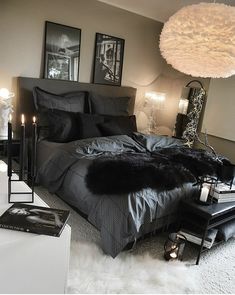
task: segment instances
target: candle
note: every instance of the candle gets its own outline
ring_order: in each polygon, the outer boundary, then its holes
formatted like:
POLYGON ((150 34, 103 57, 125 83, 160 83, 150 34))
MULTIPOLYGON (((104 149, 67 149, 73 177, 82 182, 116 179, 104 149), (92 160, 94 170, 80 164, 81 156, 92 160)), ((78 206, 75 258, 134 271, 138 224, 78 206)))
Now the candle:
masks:
POLYGON ((7 152, 8 158, 8 177, 11 177, 12 175, 12 116, 10 113, 9 117, 8 126, 8 148, 7 152))
POLYGON ((171 252, 170 255, 171 258, 176 259, 177 257, 177 253, 175 252, 171 252))
POLYGON ((24 176, 25 153, 25 118, 23 113, 21 116, 21 131, 20 148, 20 167, 19 180, 22 180, 24 176))
POLYGON ((200 197, 200 201, 205 202, 207 201, 208 196, 209 192, 209 188, 206 186, 202 186, 201 191, 200 197))
POLYGON ((34 115, 33 120, 33 127, 32 125, 33 129, 32 142, 32 164, 31 168, 32 174, 32 179, 34 182, 35 172, 36 156, 36 152, 37 136, 37 127, 36 118, 34 115))

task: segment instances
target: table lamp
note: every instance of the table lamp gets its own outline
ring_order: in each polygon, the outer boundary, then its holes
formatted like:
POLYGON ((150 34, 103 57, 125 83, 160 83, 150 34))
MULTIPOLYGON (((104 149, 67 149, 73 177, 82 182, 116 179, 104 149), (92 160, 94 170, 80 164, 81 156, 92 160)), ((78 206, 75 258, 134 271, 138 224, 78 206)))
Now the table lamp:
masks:
POLYGON ((149 120, 148 129, 148 133, 156 133, 157 129, 156 112, 156 111, 165 109, 164 108, 166 95, 167 94, 158 92, 153 91, 149 92, 146 92, 145 95, 147 105, 149 106, 151 110, 149 120))

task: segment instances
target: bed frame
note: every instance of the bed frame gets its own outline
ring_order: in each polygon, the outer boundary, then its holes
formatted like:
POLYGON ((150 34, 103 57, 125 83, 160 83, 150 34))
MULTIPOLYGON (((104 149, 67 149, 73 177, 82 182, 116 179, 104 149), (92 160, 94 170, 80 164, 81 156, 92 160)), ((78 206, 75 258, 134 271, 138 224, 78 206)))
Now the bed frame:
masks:
POLYGON ((22 77, 18 77, 16 83, 17 90, 15 104, 15 110, 14 117, 17 118, 14 130, 15 130, 17 134, 19 130, 18 125, 19 127, 20 114, 24 113, 27 118, 31 118, 36 112, 33 101, 33 93, 32 95, 33 88, 37 86, 49 92, 60 94, 71 92, 80 91, 96 92, 96 93, 104 96, 119 97, 127 97, 125 96, 131 97, 130 110, 133 115, 134 109, 136 92, 135 88, 123 86, 121 87, 108 85, 104 85, 88 83, 83 83, 70 81, 47 79, 32 78, 22 77))
MULTIPOLYGON (((14 117, 19 118, 21 113, 25 114, 26 118, 31 118, 36 112, 33 101, 33 96, 32 91, 35 86, 37 86, 49 92, 60 94, 76 91, 82 91, 95 92, 101 95, 115 97, 125 97, 127 96, 131 98, 131 102, 130 109, 132 115, 134 112, 134 108, 136 92, 136 89, 131 87, 121 87, 106 85, 83 83, 67 81, 47 79, 30 78, 22 77, 17 77, 17 96, 14 117)), ((157 219, 153 222, 147 225, 147 228, 146 232, 155 234, 156 230, 164 229, 176 221, 177 213, 172 215, 162 217, 157 219)), ((86 215, 76 208, 68 204, 71 207, 76 211, 82 216, 87 219, 86 215)), ((139 234, 136 239, 143 237, 142 229, 141 228, 139 234)), ((133 244, 131 243, 126 247, 129 248, 133 244)), ((19 122, 17 125, 20 126, 19 122)))

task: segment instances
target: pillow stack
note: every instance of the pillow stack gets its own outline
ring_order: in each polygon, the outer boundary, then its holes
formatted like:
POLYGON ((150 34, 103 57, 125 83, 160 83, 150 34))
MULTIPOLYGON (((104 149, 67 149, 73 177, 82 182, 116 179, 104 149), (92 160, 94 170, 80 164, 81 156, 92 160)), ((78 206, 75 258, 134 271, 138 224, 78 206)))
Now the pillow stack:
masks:
POLYGON ((55 142, 67 142, 75 140, 96 137, 118 135, 129 135, 137 131, 136 122, 136 117, 133 115, 130 116, 130 103, 131 99, 128 97, 107 97, 92 93, 88 97, 88 93, 84 91, 73 92, 60 95, 54 94, 43 90, 38 87, 35 87, 33 92, 34 98, 34 103, 35 107, 38 112, 40 129, 47 132, 41 132, 41 136, 55 142))

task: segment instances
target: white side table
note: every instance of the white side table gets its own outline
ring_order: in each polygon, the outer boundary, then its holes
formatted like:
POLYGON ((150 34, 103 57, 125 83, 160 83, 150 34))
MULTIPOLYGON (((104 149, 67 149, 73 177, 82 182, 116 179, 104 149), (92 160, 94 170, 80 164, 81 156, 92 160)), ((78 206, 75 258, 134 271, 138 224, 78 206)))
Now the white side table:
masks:
MULTIPOLYGON (((69 260, 70 248, 71 230, 70 226, 66 225, 60 237, 54 237, 21 232, 12 230, 0 229, 0 293, 65 293, 66 288, 69 260)), ((12 205, 7 203, 7 173, 0 171, 0 215, 8 208, 12 205)), ((35 205, 48 207, 46 203, 35 194, 35 205)), ((27 191, 28 187, 23 181, 17 184, 20 191, 27 191)), ((0 161, 1 170, 4 170, 4 163, 0 161)))

